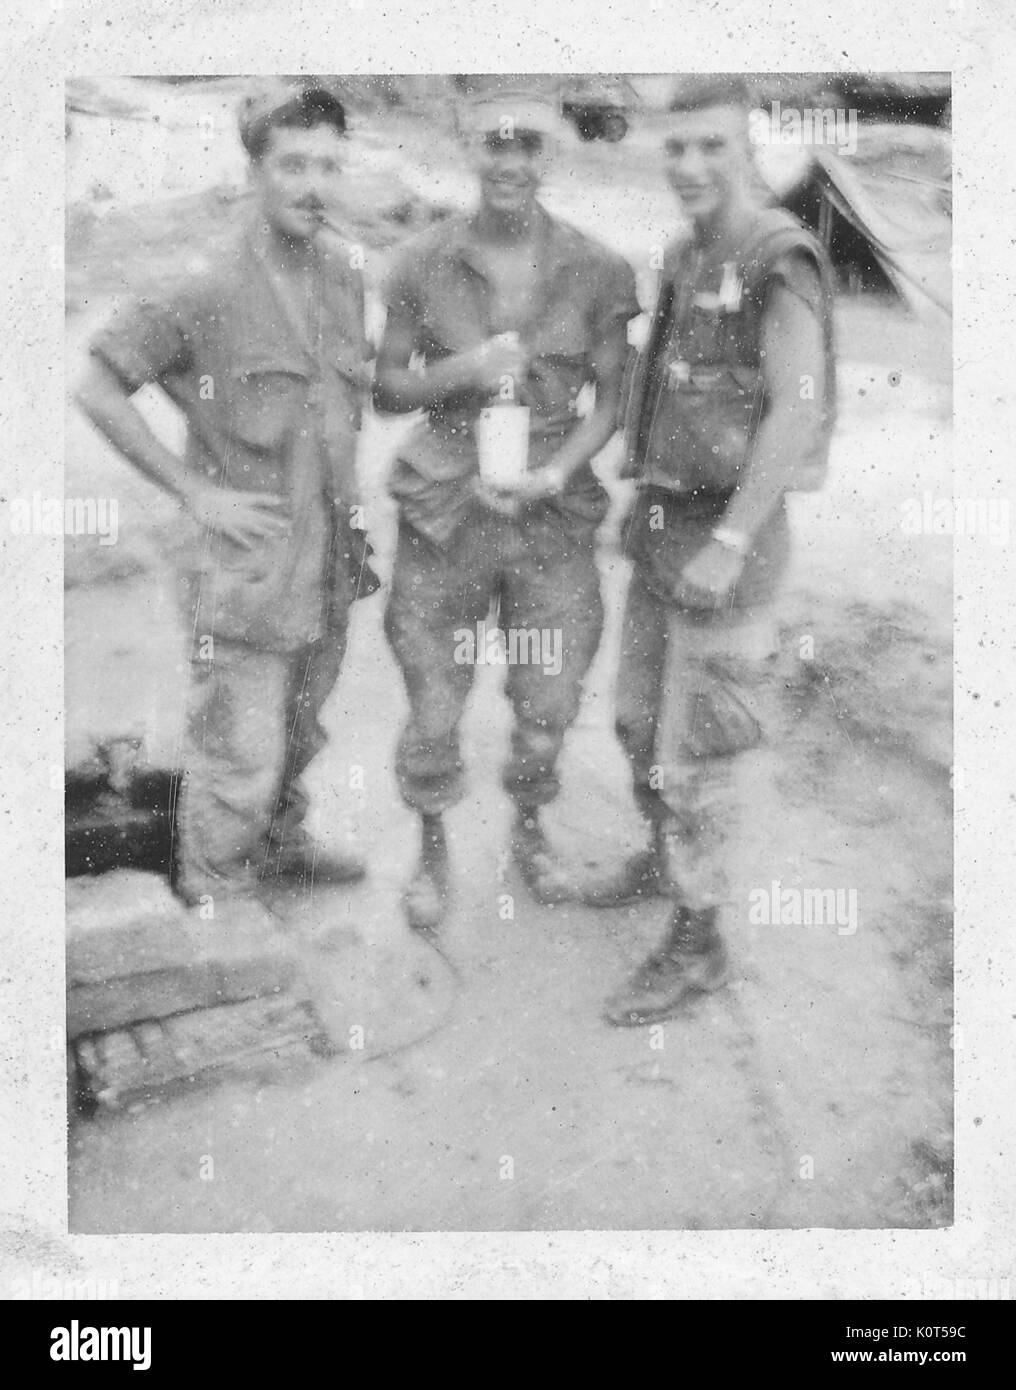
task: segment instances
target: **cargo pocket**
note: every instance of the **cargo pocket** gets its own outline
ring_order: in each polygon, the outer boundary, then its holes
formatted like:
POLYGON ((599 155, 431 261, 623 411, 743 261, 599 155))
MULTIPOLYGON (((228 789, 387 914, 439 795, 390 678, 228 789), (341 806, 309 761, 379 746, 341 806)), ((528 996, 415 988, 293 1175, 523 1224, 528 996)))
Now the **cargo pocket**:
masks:
POLYGON ((200 567, 200 606, 209 630, 219 635, 254 642, 275 642, 288 637, 287 619, 284 610, 284 601, 292 567, 292 542, 289 535, 259 538, 246 550, 223 537, 217 537, 203 558, 200 567))
POLYGON ((305 376, 292 370, 240 364, 231 374, 228 408, 229 431, 246 449, 265 454, 277 454, 283 449, 288 438, 298 426, 305 402, 309 383, 305 376))
POLYGON ((762 741, 762 728, 756 717, 730 683, 714 673, 703 672, 700 685, 690 695, 687 730, 682 750, 689 757, 729 756, 755 747, 762 741))

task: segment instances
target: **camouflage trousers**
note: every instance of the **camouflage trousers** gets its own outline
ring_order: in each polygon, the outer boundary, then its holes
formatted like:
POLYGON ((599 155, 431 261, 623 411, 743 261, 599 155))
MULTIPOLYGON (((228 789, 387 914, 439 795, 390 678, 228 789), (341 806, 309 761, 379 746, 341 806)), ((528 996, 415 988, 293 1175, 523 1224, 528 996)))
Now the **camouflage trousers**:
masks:
POLYGON ((396 749, 396 774, 404 802, 419 812, 437 814, 457 803, 464 795, 465 775, 460 746, 460 726, 476 671, 472 660, 462 660, 462 637, 480 625, 498 625, 509 637, 504 691, 513 711, 511 746, 501 782, 517 806, 539 806, 551 802, 559 792, 558 762, 566 732, 578 716, 583 682, 600 642, 603 612, 594 548, 595 525, 566 519, 550 506, 539 506, 519 520, 480 510, 461 524, 447 543, 440 545, 402 523, 385 620, 386 633, 404 678, 410 710, 396 749), (553 668, 532 659, 533 648, 513 640, 520 636, 539 638, 557 654, 553 668), (520 663, 511 658, 514 645, 528 658, 520 663))
POLYGON ((637 567, 627 596, 616 696, 616 730, 631 765, 635 798, 642 814, 656 827, 666 827, 669 874, 675 896, 694 910, 719 905, 729 898, 729 843, 732 830, 750 805, 757 788, 773 689, 773 660, 777 646, 773 606, 743 607, 698 617, 660 598, 637 567))
POLYGON ((327 740, 318 716, 339 675, 346 635, 344 626, 295 652, 274 652, 216 638, 212 660, 194 658, 184 761, 184 781, 178 823, 177 889, 190 902, 254 890, 273 849, 300 837, 309 799, 299 782, 304 771, 327 740))

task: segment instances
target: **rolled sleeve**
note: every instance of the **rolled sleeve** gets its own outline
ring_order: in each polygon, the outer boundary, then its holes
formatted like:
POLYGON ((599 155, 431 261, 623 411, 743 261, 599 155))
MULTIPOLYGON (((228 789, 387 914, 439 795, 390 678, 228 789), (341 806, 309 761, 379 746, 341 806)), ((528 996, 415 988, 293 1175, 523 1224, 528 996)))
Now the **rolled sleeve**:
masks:
POLYGON ((188 306, 181 304, 161 304, 146 300, 133 300, 118 308, 108 322, 91 340, 90 353, 108 366, 128 389, 137 390, 146 383, 159 381, 165 376, 185 371, 190 364, 193 333, 193 316, 188 306))

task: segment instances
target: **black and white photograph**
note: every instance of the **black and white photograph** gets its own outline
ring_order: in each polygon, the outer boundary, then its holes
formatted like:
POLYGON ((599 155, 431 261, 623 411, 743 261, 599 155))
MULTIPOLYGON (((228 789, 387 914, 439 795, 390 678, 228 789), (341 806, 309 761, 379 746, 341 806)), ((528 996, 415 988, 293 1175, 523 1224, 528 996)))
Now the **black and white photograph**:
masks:
POLYGON ((165 1300, 808 1300, 851 1305, 811 1331, 817 1360, 967 1360, 966 1321, 947 1304, 1016 1299, 1013 1179, 1012 735, 1011 394, 1012 23, 996 0, 946 0, 921 17, 880 5, 823 17, 792 0, 539 7, 263 0, 209 6, 54 1, 12 19, 4 243, 10 327, 0 347, 7 462, 0 505, 5 573, 4 969, 0 972, 0 1298, 68 1305, 45 1329, 47 1361, 119 1360, 177 1376, 190 1352, 144 1311, 165 1300), (919 1333, 890 1304, 931 1303, 919 1333))
POLYGON ((77 79, 67 85, 67 338, 75 369, 66 461, 66 825, 70 1227, 90 1232, 935 1227, 951 1221, 951 535, 960 526, 1004 544, 1008 505, 951 500, 951 105, 948 73, 695 73, 77 79))

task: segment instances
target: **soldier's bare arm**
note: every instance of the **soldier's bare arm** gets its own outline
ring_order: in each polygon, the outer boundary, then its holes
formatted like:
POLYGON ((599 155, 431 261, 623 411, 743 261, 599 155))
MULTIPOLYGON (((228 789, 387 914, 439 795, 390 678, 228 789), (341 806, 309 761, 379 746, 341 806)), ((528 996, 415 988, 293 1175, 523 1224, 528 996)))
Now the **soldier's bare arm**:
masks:
MULTIPOLYGON (((756 436, 752 458, 723 515, 722 526, 745 537, 746 549, 755 533, 766 523, 786 491, 797 461, 807 451, 821 426, 825 390, 823 334, 819 318, 802 298, 779 283, 769 293, 761 334, 763 377, 770 405, 756 436)), ((684 607, 711 608, 736 585, 745 557, 734 547, 713 539, 694 556, 676 579, 675 596, 684 607)))
POLYGON ((608 442, 616 430, 623 375, 628 353, 626 319, 620 316, 610 323, 593 347, 591 361, 595 390, 595 408, 569 435, 559 450, 545 466, 528 474, 515 489, 519 496, 532 498, 554 494, 563 490, 570 476, 581 466, 592 459, 608 442))
POLYGON ((724 515, 724 524, 751 536, 767 521, 790 483, 796 463, 811 447, 822 425, 825 390, 825 363, 822 325, 813 310, 800 296, 778 283, 769 294, 761 332, 762 370, 769 407, 759 427, 750 464, 724 515))
POLYGON ((419 368, 410 365, 415 349, 416 326, 411 311, 396 305, 390 307, 375 372, 373 395, 375 406, 383 412, 402 413, 438 406, 450 397, 471 390, 497 392, 505 376, 515 378, 524 374, 527 362, 525 349, 493 338, 472 349, 435 360, 419 368))

